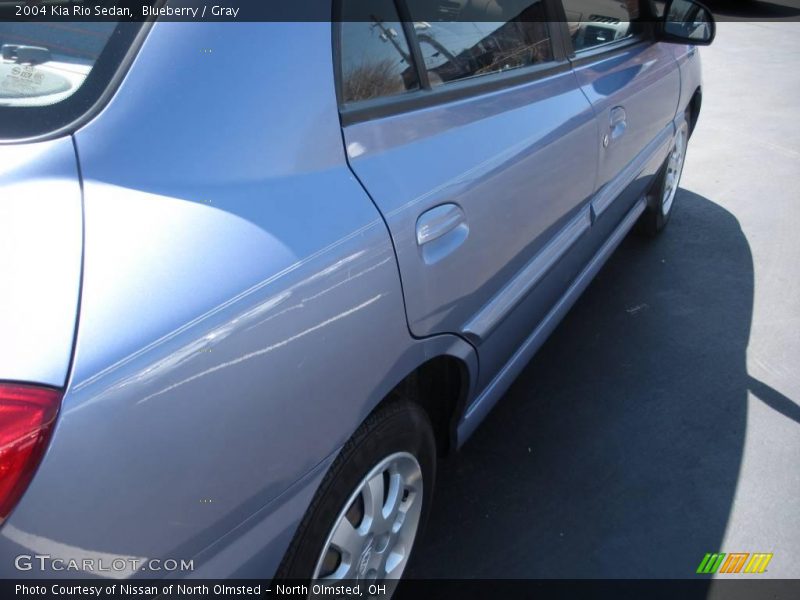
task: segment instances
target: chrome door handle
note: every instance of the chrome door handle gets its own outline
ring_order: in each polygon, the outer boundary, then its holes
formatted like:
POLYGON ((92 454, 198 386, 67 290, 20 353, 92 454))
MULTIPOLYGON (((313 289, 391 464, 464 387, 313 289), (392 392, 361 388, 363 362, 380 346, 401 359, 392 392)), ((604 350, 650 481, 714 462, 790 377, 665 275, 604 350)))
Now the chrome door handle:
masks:
POLYGON ((447 203, 430 209, 419 216, 416 225, 416 240, 421 252, 421 256, 425 264, 432 265, 442 260, 457 250, 466 240, 469 234, 469 229, 464 211, 457 205, 453 203, 447 203))
POLYGON ((421 246, 437 240, 458 227, 466 221, 466 217, 462 209, 458 205, 451 203, 447 203, 433 208, 420 215, 417 221, 416 230, 417 245, 421 246))
POLYGON ((610 130, 609 128, 610 141, 614 141, 620 138, 625 133, 627 126, 627 114, 624 108, 620 106, 618 106, 611 109, 610 114, 610 130))

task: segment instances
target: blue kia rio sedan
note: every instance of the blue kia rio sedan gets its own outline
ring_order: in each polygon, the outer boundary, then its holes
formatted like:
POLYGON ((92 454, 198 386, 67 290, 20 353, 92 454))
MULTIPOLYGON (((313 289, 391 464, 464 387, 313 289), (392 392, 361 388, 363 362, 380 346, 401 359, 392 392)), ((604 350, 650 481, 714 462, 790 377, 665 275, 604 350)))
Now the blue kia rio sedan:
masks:
POLYGON ((697 46, 712 43, 715 24, 705 7, 691 0, 535 0, 434 2, 417 0, 314 0, 331 12, 329 22, 0 23, 0 440, 0 574, 5 577, 230 577, 389 580, 401 577, 432 502, 437 458, 463 445, 631 228, 654 235, 668 224, 689 139, 700 114, 702 87, 697 46))

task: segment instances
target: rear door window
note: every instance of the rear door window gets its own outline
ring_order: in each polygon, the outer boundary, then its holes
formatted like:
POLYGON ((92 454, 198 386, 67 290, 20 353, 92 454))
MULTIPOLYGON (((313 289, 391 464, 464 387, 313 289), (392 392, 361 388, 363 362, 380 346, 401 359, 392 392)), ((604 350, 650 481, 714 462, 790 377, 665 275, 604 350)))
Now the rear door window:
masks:
POLYGON ((342 4, 342 18, 340 36, 341 73, 340 84, 342 101, 347 103, 397 95, 420 88, 408 43, 393 0, 345 0, 342 4))
POLYGON ((474 5, 467 15, 461 13, 459 21, 429 22, 420 19, 431 12, 425 0, 413 0, 408 4, 412 18, 420 18, 413 23, 431 86, 436 86, 448 82, 520 68, 553 60, 553 51, 542 0, 511 0, 507 2, 490 2, 474 5), (462 20, 465 16, 475 20, 462 20))

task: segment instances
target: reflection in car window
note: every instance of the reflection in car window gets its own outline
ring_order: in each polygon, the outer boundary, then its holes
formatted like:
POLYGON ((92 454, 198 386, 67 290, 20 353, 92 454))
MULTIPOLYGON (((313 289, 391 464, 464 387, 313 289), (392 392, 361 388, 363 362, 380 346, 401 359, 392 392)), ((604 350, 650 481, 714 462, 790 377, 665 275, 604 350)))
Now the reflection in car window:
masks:
MULTIPOLYGON (((444 22, 415 21, 414 25, 431 85, 527 66, 552 60, 553 54, 542 0, 492 0, 485 2, 468 2, 469 12, 459 14, 460 20, 469 15, 474 21, 463 20, 444 22)), ((413 19, 416 14, 423 14, 425 0, 414 0, 408 4, 413 19)))
POLYGON ((22 22, 18 23, 0 23, 0 106, 18 107, 49 106, 65 100, 74 94, 83 84, 116 27, 116 23, 44 23, 22 22))
POLYGON ((579 51, 627 38, 637 33, 637 24, 632 22, 639 18, 639 0, 563 0, 566 17, 575 50, 579 51))
POLYGON ((406 91, 418 89, 418 83, 409 48, 393 0, 347 0, 343 5, 341 29, 341 93, 343 102, 352 102, 400 94, 406 91))
POLYGON ((653 17, 659 18, 663 17, 665 9, 666 0, 652 0, 651 5, 651 12, 653 17))

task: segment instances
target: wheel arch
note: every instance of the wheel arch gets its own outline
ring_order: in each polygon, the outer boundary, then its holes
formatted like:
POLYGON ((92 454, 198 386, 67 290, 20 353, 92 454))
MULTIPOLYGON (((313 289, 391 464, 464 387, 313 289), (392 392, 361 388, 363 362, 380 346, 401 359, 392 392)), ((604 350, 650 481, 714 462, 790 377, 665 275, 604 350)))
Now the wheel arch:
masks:
POLYGON ((688 114, 689 128, 689 136, 691 137, 697 123, 699 117, 702 101, 702 89, 699 85, 695 90, 690 100, 687 105, 686 110, 688 114))
POLYGON ((442 354, 428 360, 420 365, 402 379, 385 398, 381 400, 375 410, 379 409, 385 403, 399 397, 413 401, 422 407, 427 413, 433 427, 437 443, 437 451, 441 457, 450 454, 456 447, 456 426, 465 406, 470 388, 470 376, 469 367, 465 361, 452 355, 442 354))
POLYGON ((449 335, 441 335, 417 341, 423 347, 415 364, 406 364, 406 372, 400 372, 372 408, 364 420, 390 402, 403 398, 419 404, 427 413, 433 427, 437 443, 437 451, 440 456, 447 456, 457 448, 457 426, 475 390, 478 373, 478 360, 473 347, 461 338, 449 335))

